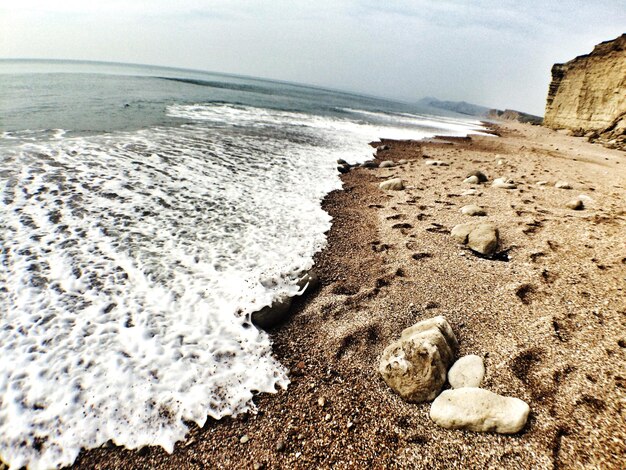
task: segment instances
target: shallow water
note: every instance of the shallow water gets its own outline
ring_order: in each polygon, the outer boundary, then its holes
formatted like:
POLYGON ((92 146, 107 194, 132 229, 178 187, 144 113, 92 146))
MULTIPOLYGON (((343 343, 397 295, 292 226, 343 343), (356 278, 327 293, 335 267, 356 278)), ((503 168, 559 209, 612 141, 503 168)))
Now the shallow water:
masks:
POLYGON ((324 195, 340 186, 335 160, 364 161, 373 151, 366 143, 379 137, 416 139, 436 134, 465 135, 477 124, 414 113, 399 104, 283 84, 192 73, 177 80, 127 76, 75 74, 15 74, 12 68, 0 81, 11 84, 12 92, 5 87, 0 145, 0 357, 0 458, 17 467, 48 468, 72 463, 81 447, 92 448, 109 441, 132 448, 159 444, 169 451, 187 432, 186 420, 202 425, 208 417, 219 418, 253 409, 252 396, 289 385, 284 367, 272 357, 268 335, 249 324, 250 313, 270 303, 277 295, 297 295, 296 279, 312 266, 312 256, 324 246, 331 219, 319 206, 324 195))

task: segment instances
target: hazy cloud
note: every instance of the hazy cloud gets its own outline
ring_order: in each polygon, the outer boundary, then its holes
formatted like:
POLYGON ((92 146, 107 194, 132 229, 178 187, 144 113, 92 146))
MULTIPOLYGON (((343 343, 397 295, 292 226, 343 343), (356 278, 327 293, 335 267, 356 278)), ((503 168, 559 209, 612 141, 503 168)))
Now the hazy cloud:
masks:
POLYGON ((303 2, 296 0, 253 1, 247 0, 109 0, 105 2, 88 2, 84 0, 5 0, 0 9, 0 57, 34 57, 118 61, 184 67, 265 77, 344 89, 411 101, 427 95, 456 100, 463 99, 491 106, 511 107, 538 113, 542 112, 552 64, 590 51, 594 44, 623 34, 626 23, 626 0, 573 1, 547 2, 543 1, 477 0, 470 2, 458 0, 401 0, 385 2, 369 0, 303 2))

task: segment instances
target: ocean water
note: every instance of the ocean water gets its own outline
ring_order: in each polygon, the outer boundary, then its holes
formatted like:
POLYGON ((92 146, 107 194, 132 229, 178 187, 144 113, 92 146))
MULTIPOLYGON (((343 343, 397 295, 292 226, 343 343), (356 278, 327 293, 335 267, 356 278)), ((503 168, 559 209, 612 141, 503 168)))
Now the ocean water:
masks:
POLYGON ((157 444, 169 451, 188 431, 185 421, 198 423, 254 409, 253 395, 289 386, 285 368, 273 358, 269 336, 250 324, 250 313, 270 304, 278 295, 298 295, 297 279, 312 266, 313 255, 325 246, 325 234, 332 222, 319 203, 327 193, 341 187, 335 160, 364 161, 373 154, 368 142, 381 138, 418 139, 436 134, 459 135, 480 131, 479 123, 455 118, 430 115, 408 104, 276 82, 182 70, 109 64, 15 61, 0 62, 0 459, 14 467, 51 468, 72 464, 81 448, 94 448, 108 441, 131 448, 157 444))

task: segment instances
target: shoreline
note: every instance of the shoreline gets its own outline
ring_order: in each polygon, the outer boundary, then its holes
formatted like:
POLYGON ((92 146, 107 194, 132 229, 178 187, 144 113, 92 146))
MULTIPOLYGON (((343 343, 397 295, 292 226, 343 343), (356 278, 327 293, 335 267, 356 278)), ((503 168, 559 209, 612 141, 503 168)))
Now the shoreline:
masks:
POLYGON ((621 151, 610 150, 542 128, 508 123, 494 127, 501 137, 471 135, 467 138, 443 138, 452 143, 380 140, 392 148, 378 153, 378 159, 409 162, 392 168, 357 168, 341 176, 345 187, 327 194, 322 206, 333 218, 325 249, 313 257, 321 285, 309 294, 294 298, 289 320, 269 332, 276 359, 291 371, 288 390, 255 397, 258 413, 208 422, 201 430, 193 424, 185 441, 178 442, 172 455, 157 447, 133 451, 111 446, 81 452, 73 468, 285 468, 334 467, 445 468, 455 465, 467 467, 546 468, 591 465, 617 469, 626 451, 623 400, 626 380, 618 374, 624 363, 626 301, 622 290, 626 273, 626 253, 618 235, 626 230, 625 198, 626 159, 621 151), (524 399, 531 406, 531 418, 522 433, 511 436, 445 430, 436 426, 427 415, 431 404, 406 404, 383 383, 376 370, 381 351, 408 325, 440 314, 447 317, 460 342, 459 355, 477 354, 484 358, 487 371, 483 387, 495 392, 524 399), (501 230, 501 248, 512 249, 510 262, 479 259, 453 242, 448 231, 457 223, 473 221, 459 213, 459 207, 471 203, 482 205, 501 230), (405 191, 384 192, 378 189, 378 182, 396 176, 408 181, 405 191), (488 173, 489 183, 471 186, 462 183, 465 173, 479 169, 488 173), (566 209, 563 204, 582 193, 593 199, 582 212, 566 209), (491 188, 491 180, 506 175, 520 182, 514 191, 491 188), (571 181, 574 190, 535 186, 540 179, 571 181), (449 166, 424 166, 424 155, 448 162, 449 166), (474 186, 482 195, 462 196, 463 191, 474 186))

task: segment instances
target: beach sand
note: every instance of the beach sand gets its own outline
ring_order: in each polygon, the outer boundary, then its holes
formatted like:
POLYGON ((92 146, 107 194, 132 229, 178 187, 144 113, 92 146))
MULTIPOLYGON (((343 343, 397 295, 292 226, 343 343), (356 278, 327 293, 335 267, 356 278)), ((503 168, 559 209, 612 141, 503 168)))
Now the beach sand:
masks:
POLYGON ((343 176, 344 190, 330 193, 323 205, 334 219, 327 248, 315 258, 322 286, 294 302, 290 319, 270 332, 276 356, 291 372, 288 390, 255 398, 259 413, 209 422, 201 429, 193 426, 186 440, 177 444, 173 455, 155 447, 132 452, 112 445, 80 453, 74 468, 409 468, 424 469, 443 468, 623 468, 626 454, 626 154, 537 126, 508 123, 493 127, 501 136, 481 136, 424 143, 384 141, 391 149, 378 152, 379 161, 407 159, 408 163, 390 168, 357 168, 343 176), (486 373, 482 388, 526 400, 532 413, 523 432, 509 436, 442 429, 429 419, 430 403, 407 404, 389 389, 377 372, 378 359, 386 345, 398 338, 403 328, 438 314, 447 317, 460 343, 458 355, 477 354, 485 359, 486 373), (478 220, 460 213, 461 206, 476 203, 488 212, 480 221, 494 222, 500 230, 500 250, 508 250, 509 262, 481 259, 454 241, 448 232, 457 224, 478 220), (403 191, 380 191, 378 183, 392 177, 402 178, 408 185, 403 191), (472 169, 486 172, 490 182, 473 186, 462 182, 472 169), (518 183, 515 190, 493 188, 490 181, 505 176, 518 183), (564 206, 569 200, 584 194, 584 210, 575 211, 564 206), (450 166, 427 166, 426 157, 447 162, 450 166), (568 181, 573 189, 556 189, 554 182, 568 181), (477 195, 460 195, 472 187, 477 189, 477 195))

